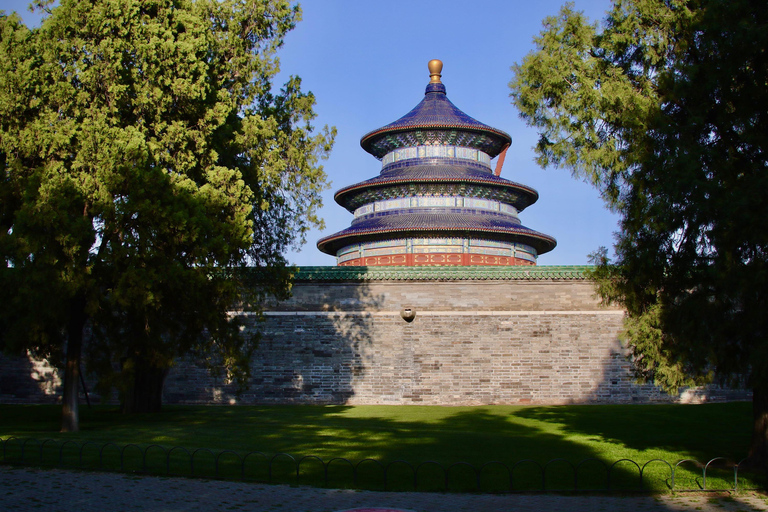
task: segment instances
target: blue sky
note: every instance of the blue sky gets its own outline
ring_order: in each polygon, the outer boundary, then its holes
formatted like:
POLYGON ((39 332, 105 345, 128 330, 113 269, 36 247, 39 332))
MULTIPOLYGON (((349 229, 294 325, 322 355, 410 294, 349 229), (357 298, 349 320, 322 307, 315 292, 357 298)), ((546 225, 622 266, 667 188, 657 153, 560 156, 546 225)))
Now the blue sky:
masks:
MULTIPOLYGON (((393 0, 381 1, 343 0, 308 0, 302 3, 303 19, 288 36, 280 54, 282 82, 291 74, 301 76, 304 89, 314 92, 317 100, 315 126, 334 125, 339 132, 332 154, 323 165, 333 185, 324 195, 324 206, 321 213, 327 228, 312 231, 301 251, 289 254, 290 261, 299 265, 335 265, 335 259, 316 250, 315 242, 321 237, 348 227, 353 216, 333 201, 333 193, 341 187, 376 176, 382 164, 360 148, 359 137, 401 117, 420 101, 429 80, 427 61, 436 58, 444 62, 442 77, 450 101, 473 118, 511 134, 512 141, 501 176, 536 188, 541 199, 519 215, 524 225, 555 237, 559 246, 539 258, 539 265, 586 265, 588 254, 601 246, 611 247, 618 217, 608 212, 592 187, 571 177, 567 170, 538 168, 532 148, 538 138, 535 130, 526 126, 510 101, 508 84, 512 77, 510 66, 531 51, 533 37, 540 32, 543 18, 557 13, 563 2, 556 0, 521 1, 515 0, 393 0)), ((611 3, 607 0, 575 0, 574 5, 594 20, 600 20, 611 3)), ((3 0, 1 9, 19 12, 29 25, 37 22, 26 10, 27 1, 3 0)))

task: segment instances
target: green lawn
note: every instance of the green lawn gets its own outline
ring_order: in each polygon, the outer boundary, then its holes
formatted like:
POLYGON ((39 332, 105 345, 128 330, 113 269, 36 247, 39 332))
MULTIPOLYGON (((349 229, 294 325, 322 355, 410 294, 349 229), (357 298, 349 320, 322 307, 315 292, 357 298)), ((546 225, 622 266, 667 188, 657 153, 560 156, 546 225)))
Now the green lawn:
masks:
MULTIPOLYGON (((483 407, 382 406, 166 406, 161 414, 125 416, 108 406, 81 409, 81 433, 73 434, 58 433, 60 407, 0 405, 0 437, 54 439, 43 446, 43 464, 57 464, 59 455, 66 464, 77 465, 81 446, 85 465, 118 470, 121 451, 125 445, 136 444, 122 451, 124 470, 142 470, 141 452, 151 445, 161 445, 147 450, 147 470, 164 474, 168 461, 172 473, 189 474, 193 449, 206 448, 194 455, 194 475, 215 476, 215 458, 221 450, 219 476, 238 477, 244 468, 247 478, 268 480, 268 460, 278 453, 289 453, 296 459, 313 455, 327 462, 335 458, 345 458, 355 464, 364 459, 376 459, 384 465, 402 459, 414 466, 432 460, 446 467, 462 461, 480 468, 485 462, 498 461, 513 468, 514 490, 532 490, 542 488, 542 467, 547 489, 573 489, 575 472, 581 489, 605 488, 608 466, 621 459, 631 459, 641 466, 652 459, 663 459, 674 466, 682 458, 705 462, 723 456, 731 466, 745 457, 751 433, 751 404, 741 402, 724 404, 674 405, 487 406, 483 407), (264 456, 254 455, 241 462, 247 452, 262 452, 264 456), (174 450, 166 460, 168 450, 175 446, 186 448, 174 450)), ((611 489, 632 489, 638 487, 638 470, 630 461, 620 462, 611 473, 611 489)), ((449 471, 449 490, 474 490, 478 484, 474 471, 465 464, 457 464, 449 471)), ((498 464, 487 466, 480 475, 481 489, 500 490, 509 488, 509 474, 498 464)), ((446 484, 443 470, 436 464, 427 464, 418 469, 418 489, 439 490, 446 484)), ((406 463, 394 463, 388 469, 387 488, 414 488, 414 472, 406 463)), ((383 467, 371 461, 360 464, 357 487, 383 488, 383 467)), ((645 489, 664 490, 669 488, 669 469, 664 463, 652 463, 645 471, 645 489)), ((352 468, 342 460, 329 465, 329 486, 353 487, 352 468)), ((324 484, 323 464, 313 457, 302 461, 299 483, 324 484)), ((272 481, 296 482, 295 465, 287 456, 277 456, 272 465, 272 481)), ((676 488, 696 488, 701 481, 701 471, 688 462, 676 474, 676 488)), ((707 487, 732 487, 733 469, 709 470, 707 487)), ((39 463, 41 449, 34 440, 24 445, 24 463, 39 463)), ((22 447, 19 441, 6 442, 6 461, 20 461, 22 447)))

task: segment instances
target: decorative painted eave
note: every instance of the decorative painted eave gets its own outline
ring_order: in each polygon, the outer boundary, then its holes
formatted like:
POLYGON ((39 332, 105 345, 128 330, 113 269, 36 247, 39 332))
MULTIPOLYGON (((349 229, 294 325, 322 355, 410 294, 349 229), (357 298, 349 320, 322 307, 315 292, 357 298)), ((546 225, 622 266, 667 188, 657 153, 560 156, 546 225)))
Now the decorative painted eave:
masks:
POLYGON ((294 278, 295 282, 335 282, 346 281, 355 282, 378 281, 484 281, 492 280, 513 281, 589 281, 588 272, 593 266, 498 266, 420 266, 416 267, 396 266, 364 267, 305 266, 299 268, 294 278))
POLYGON ((335 193, 334 200, 340 205, 351 211, 358 205, 354 200, 357 195, 366 191, 400 185, 433 184, 452 184, 474 186, 485 186, 502 190, 507 189, 512 191, 520 197, 515 203, 515 207, 521 212, 526 208, 537 201, 539 196, 536 190, 528 186, 488 174, 482 177, 472 176, 436 175, 432 176, 408 175, 380 176, 342 188, 335 193))
POLYGON ((318 250, 333 256, 343 246, 363 240, 388 239, 395 237, 418 236, 426 236, 437 233, 441 236, 487 236, 493 234, 509 240, 533 246, 540 255, 556 248, 557 243, 554 238, 521 225, 510 224, 504 225, 508 217, 500 215, 493 215, 498 224, 484 223, 472 224, 483 217, 491 221, 491 215, 472 215, 450 214, 421 216, 414 214, 402 214, 389 217, 379 217, 363 218, 345 230, 320 239, 317 243, 318 250), (462 221, 443 225, 427 222, 430 216, 439 222, 454 220, 462 221), (387 223, 388 220, 402 220, 407 220, 401 225, 387 223), (421 217, 426 217, 419 222, 421 217), (414 223, 411 219, 417 219, 414 223))

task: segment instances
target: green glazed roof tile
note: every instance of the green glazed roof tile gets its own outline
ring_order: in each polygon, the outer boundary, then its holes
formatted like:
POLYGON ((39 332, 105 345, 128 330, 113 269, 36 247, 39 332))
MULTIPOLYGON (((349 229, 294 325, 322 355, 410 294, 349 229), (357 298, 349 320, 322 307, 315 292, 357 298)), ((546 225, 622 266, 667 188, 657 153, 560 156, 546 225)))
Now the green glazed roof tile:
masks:
POLYGON ((347 266, 343 267, 333 266, 300 266, 295 276, 295 282, 361 281, 429 281, 466 280, 514 280, 529 281, 552 280, 588 280, 587 271, 594 267, 588 266, 435 266, 418 266, 412 267, 398 266, 365 267, 347 266))

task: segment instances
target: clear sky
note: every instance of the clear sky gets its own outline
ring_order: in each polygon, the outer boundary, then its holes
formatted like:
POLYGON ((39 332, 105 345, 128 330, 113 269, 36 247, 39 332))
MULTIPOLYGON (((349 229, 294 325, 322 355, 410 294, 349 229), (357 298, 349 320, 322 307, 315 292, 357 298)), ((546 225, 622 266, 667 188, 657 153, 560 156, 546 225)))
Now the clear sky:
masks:
MULTIPOLYGON (((544 17, 558 13, 562 0, 521 1, 517 0, 398 0, 376 1, 350 0, 307 0, 302 3, 303 19, 289 35, 280 53, 282 83, 289 74, 303 78, 303 89, 312 91, 317 98, 315 126, 334 125, 338 131, 335 147, 324 167, 333 185, 324 195, 324 206, 320 213, 326 223, 325 229, 312 231, 301 251, 289 254, 290 262, 300 265, 335 265, 335 259, 316 250, 317 239, 348 227, 353 216, 333 201, 333 193, 340 188, 378 175, 382 164, 359 147, 361 136, 406 114, 420 101, 429 80, 427 61, 437 58, 444 62, 442 77, 449 99, 459 108, 477 120, 511 134, 512 141, 501 176, 537 189, 541 199, 519 215, 524 226, 556 237, 559 246, 538 259, 540 265, 586 265, 588 254, 601 246, 611 247, 618 217, 608 212, 592 187, 571 177, 567 170, 538 168, 532 148, 538 135, 521 120, 509 96, 510 66, 531 51, 533 37, 540 32, 544 17)), ((597 22, 611 3, 607 0, 575 0, 575 6, 597 22)), ((0 9, 19 12, 28 24, 35 25, 38 21, 26 10, 27 0, 1 0, 0 9)))

